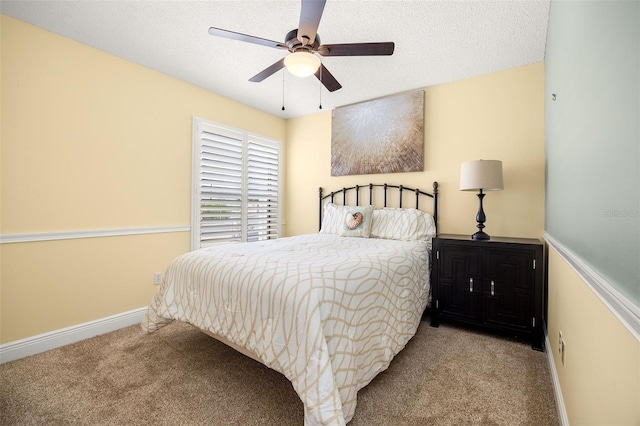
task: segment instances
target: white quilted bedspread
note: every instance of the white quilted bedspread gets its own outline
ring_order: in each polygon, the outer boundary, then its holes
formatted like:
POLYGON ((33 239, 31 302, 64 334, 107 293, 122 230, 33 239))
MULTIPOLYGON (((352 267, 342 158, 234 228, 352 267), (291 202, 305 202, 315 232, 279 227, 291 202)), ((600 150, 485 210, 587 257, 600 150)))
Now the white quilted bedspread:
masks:
POLYGON ((188 322, 202 329, 224 337, 254 353, 265 365, 282 373, 291 381, 305 408, 305 425, 343 425, 353 417, 356 405, 357 392, 388 366, 393 358, 415 333, 428 300, 429 288, 428 250, 426 243, 366 238, 348 238, 332 235, 311 234, 268 241, 219 246, 190 252, 175 259, 167 269, 164 281, 152 300, 142 325, 144 330, 151 333, 175 319, 188 322))

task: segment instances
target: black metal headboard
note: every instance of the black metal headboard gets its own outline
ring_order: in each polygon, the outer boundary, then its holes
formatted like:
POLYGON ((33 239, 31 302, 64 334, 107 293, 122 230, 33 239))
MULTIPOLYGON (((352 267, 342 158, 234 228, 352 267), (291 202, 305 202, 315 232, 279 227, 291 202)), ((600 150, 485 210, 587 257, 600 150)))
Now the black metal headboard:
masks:
MULTIPOLYGON (((336 196, 342 195, 341 204, 347 204, 348 194, 355 194, 355 205, 359 206, 361 203, 360 191, 368 189, 368 204, 375 205, 374 200, 374 188, 383 188, 383 203, 382 207, 388 207, 388 193, 390 189, 397 193, 398 207, 403 208, 403 194, 408 193, 415 196, 414 203, 408 207, 413 207, 419 210, 420 202, 420 196, 433 198, 433 210, 432 214, 437 230, 438 194, 438 183, 433 181, 433 192, 430 193, 401 185, 377 184, 357 185, 350 187, 345 187, 325 195, 323 195, 323 188, 319 187, 319 231, 322 225, 323 213, 323 207, 325 202, 336 203, 336 196)), ((378 203, 377 207, 381 207, 378 203)))

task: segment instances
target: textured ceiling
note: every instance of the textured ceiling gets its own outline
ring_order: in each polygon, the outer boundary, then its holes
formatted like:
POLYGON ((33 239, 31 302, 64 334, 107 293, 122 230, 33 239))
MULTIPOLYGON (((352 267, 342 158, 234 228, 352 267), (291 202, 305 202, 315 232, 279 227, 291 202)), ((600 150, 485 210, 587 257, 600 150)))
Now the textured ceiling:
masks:
POLYGON ((247 80, 285 55, 286 51, 208 35, 208 28, 212 26, 282 42, 287 32, 298 27, 301 1, 290 0, 272 1, 162 1, 158 0, 110 1, 83 0, 69 1, 0 1, 0 12, 13 17, 278 116, 288 118, 317 113, 320 99, 324 110, 406 91, 435 85, 533 63, 544 59, 550 0, 533 1, 523 0, 459 1, 455 0, 399 1, 328 0, 317 32, 325 44, 362 42, 396 42, 393 56, 365 57, 321 57, 323 63, 344 87, 332 93, 323 88, 315 77, 297 78, 282 70, 258 84, 247 80), (283 75, 285 112, 281 110, 283 99, 283 75))

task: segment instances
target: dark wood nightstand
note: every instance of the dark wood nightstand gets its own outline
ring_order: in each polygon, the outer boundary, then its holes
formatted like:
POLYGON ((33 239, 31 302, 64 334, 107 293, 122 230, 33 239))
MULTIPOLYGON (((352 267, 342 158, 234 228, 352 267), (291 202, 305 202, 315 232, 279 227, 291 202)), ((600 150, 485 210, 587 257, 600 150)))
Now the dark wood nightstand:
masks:
POLYGON ((543 245, 541 241, 534 239, 492 237, 485 241, 475 241, 468 236, 444 234, 433 239, 432 262, 432 303, 431 326, 437 327, 440 320, 448 320, 530 339, 533 349, 543 350, 542 318, 544 303, 544 268, 543 245))

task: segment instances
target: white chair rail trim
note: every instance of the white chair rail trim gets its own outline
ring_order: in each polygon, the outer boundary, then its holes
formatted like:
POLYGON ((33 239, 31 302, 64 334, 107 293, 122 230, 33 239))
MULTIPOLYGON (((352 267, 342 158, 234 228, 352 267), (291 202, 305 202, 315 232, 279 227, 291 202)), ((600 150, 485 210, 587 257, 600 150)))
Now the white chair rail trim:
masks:
POLYGON ((98 230, 74 231, 68 231, 45 233, 6 234, 0 236, 0 244, 63 240, 89 238, 95 238, 119 236, 178 232, 186 232, 191 230, 190 225, 185 226, 157 227, 135 228, 110 229, 98 230))
POLYGON ((24 339, 0 345, 0 364, 12 361, 60 347, 126 327, 141 323, 147 308, 145 307, 112 316, 81 324, 38 335, 24 339))
POLYGON ((633 303, 616 289, 606 280, 597 273, 570 250, 545 232, 544 238, 585 282, 600 299, 625 326, 638 341, 640 341, 640 308, 633 303))

